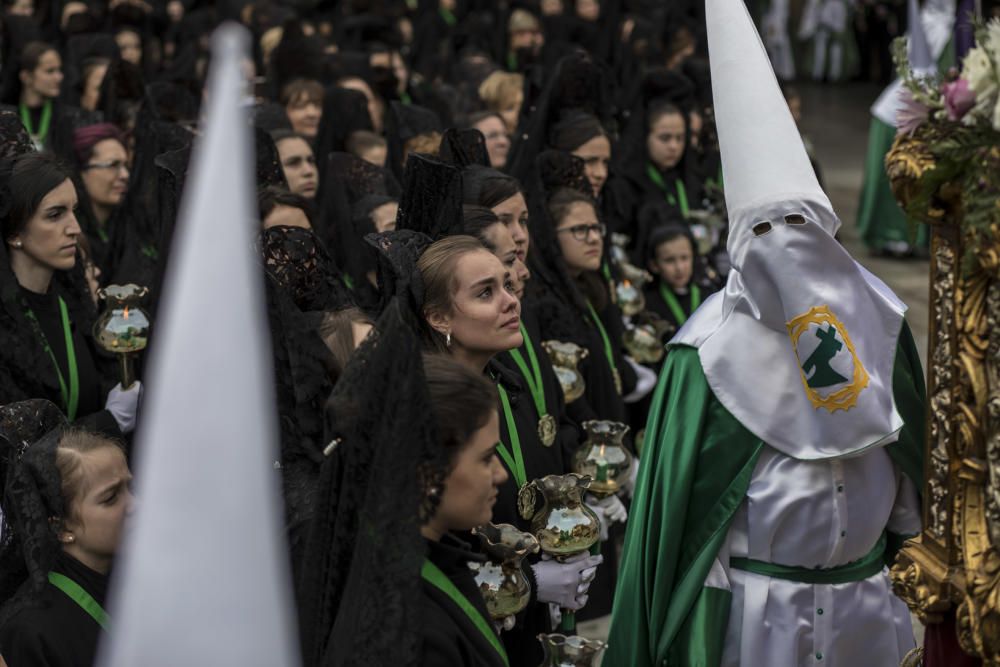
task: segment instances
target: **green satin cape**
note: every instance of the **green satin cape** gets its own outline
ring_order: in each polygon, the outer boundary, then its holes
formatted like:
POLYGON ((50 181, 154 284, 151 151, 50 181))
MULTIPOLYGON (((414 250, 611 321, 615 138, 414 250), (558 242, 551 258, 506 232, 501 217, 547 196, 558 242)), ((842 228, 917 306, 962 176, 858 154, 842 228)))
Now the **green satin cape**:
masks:
MULTIPOLYGON (((764 443, 741 425, 718 401, 709 388, 695 347, 675 346, 669 352, 653 398, 635 496, 632 503, 606 655, 602 664, 608 667, 717 667, 721 661, 732 595, 726 590, 703 586, 736 511, 742 502, 764 443)), ((886 449, 900 470, 922 489, 925 392, 920 362, 909 328, 904 324, 898 342, 893 378, 894 398, 904 424, 898 441, 886 449)), ((902 539, 890 539, 886 559, 893 559, 902 539)))

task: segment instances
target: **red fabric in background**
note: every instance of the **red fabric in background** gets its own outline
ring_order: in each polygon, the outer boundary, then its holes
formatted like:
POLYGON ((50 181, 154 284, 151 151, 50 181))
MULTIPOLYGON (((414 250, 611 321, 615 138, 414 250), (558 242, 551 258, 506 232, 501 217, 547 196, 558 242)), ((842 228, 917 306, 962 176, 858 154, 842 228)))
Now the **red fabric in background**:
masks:
POLYGON ((969 656, 960 648, 956 634, 954 612, 949 612, 945 617, 943 622, 926 626, 925 631, 925 648, 924 667, 981 667, 982 663, 980 659, 969 656))

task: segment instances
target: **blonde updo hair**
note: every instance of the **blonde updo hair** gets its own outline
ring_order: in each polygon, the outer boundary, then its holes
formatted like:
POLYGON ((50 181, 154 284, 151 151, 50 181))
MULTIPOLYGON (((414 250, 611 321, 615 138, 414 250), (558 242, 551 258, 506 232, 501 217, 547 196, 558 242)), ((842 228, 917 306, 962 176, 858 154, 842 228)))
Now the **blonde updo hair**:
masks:
POLYGON ((462 235, 454 235, 439 240, 430 245, 422 254, 417 262, 417 266, 423 286, 424 297, 422 308, 421 326, 425 347, 439 352, 448 353, 445 337, 428 324, 427 317, 431 314, 449 314, 453 307, 453 298, 458 288, 456 272, 458 262, 465 255, 472 252, 489 252, 481 242, 472 236, 462 235))

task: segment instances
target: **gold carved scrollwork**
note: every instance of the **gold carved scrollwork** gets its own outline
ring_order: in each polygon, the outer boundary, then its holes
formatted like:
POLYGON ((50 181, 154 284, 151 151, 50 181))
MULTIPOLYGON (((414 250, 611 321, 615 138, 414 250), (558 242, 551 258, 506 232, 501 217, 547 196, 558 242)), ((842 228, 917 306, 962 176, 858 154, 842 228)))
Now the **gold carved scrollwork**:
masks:
MULTIPOLYGON (((924 492, 925 520, 922 534, 904 546, 891 573, 894 589, 923 622, 936 622, 945 611, 955 610, 958 639, 964 651, 981 658, 985 666, 1000 667, 1000 432, 1000 229, 993 228, 986 244, 980 231, 974 261, 962 260, 973 236, 963 225, 961 190, 947 185, 936 194, 922 217, 932 225, 931 268, 931 324, 928 379, 928 431, 926 475, 924 492)), ((898 137, 885 162, 895 194, 904 206, 919 192, 918 181, 935 163, 918 137, 898 137)))

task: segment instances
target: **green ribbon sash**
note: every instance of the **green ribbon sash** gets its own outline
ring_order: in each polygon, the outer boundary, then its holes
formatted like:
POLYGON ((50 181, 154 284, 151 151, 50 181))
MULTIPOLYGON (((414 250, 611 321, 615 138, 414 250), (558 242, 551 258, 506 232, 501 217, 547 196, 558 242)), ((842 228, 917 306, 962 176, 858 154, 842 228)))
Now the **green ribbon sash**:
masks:
POLYGON ((69 382, 68 386, 54 353, 39 324, 33 311, 27 310, 26 315, 35 327, 35 331, 42 343, 43 347, 50 358, 56 371, 60 387, 61 397, 66 416, 71 422, 75 420, 79 401, 79 375, 71 324, 66 304, 60 296, 58 299, 62 324, 63 328, 69 377, 69 382))
POLYGON ((599 316, 591 303, 588 301, 588 306, 591 317, 599 332, 602 338, 605 356, 615 382, 618 393, 622 392, 621 382, 619 372, 615 363, 611 342, 606 330, 599 316))
POLYGON ((508 352, 517 365, 526 382, 534 402, 539 418, 544 417, 547 413, 544 389, 540 367, 537 356, 527 331, 521 323, 520 328, 524 341, 524 346, 527 350, 530 363, 530 369, 522 354, 520 349, 513 349, 508 352))
POLYGON ((497 451, 513 476, 518 489, 522 488, 527 481, 526 470, 522 453, 520 439, 507 392, 499 382, 497 386, 511 443, 510 448, 502 441, 498 442, 497 451))
POLYGON ((461 593, 450 579, 434 564, 429 560, 425 559, 421 571, 421 577, 449 597, 466 615, 483 636, 499 655, 506 666, 510 664, 506 652, 497 635, 489 623, 470 601, 461 593))
POLYGON ((46 100, 43 105, 39 125, 37 132, 33 129, 31 119, 31 113, 27 106, 23 104, 19 104, 19 111, 21 120, 23 125, 32 139, 39 148, 44 144, 50 129, 52 114, 52 100, 46 100))
MULTIPOLYGON (((670 310, 679 326, 683 325, 686 321, 688 317, 681 306, 674 293, 663 282, 659 282, 659 287, 660 295, 670 310)), ((691 312, 692 313, 700 306, 701 300, 700 288, 695 284, 691 283, 691 312)))
POLYGON ((822 569, 815 569, 787 566, 745 558, 730 558, 730 567, 759 575, 806 584, 823 584, 830 585, 850 583, 862 581, 881 572, 884 565, 884 558, 887 540, 884 532, 870 552, 858 560, 837 567, 822 569))
POLYGON ((95 620, 104 630, 108 630, 109 620, 108 615, 98 602, 78 584, 66 576, 56 572, 48 572, 48 579, 51 584, 63 592, 95 620))
POLYGON ((686 187, 681 179, 675 179, 674 184, 675 193, 670 192, 660 172, 653 164, 649 163, 647 166, 647 175, 650 179, 659 189, 663 191, 666 199, 671 206, 677 206, 685 219, 689 217, 689 204, 686 191, 686 187))

